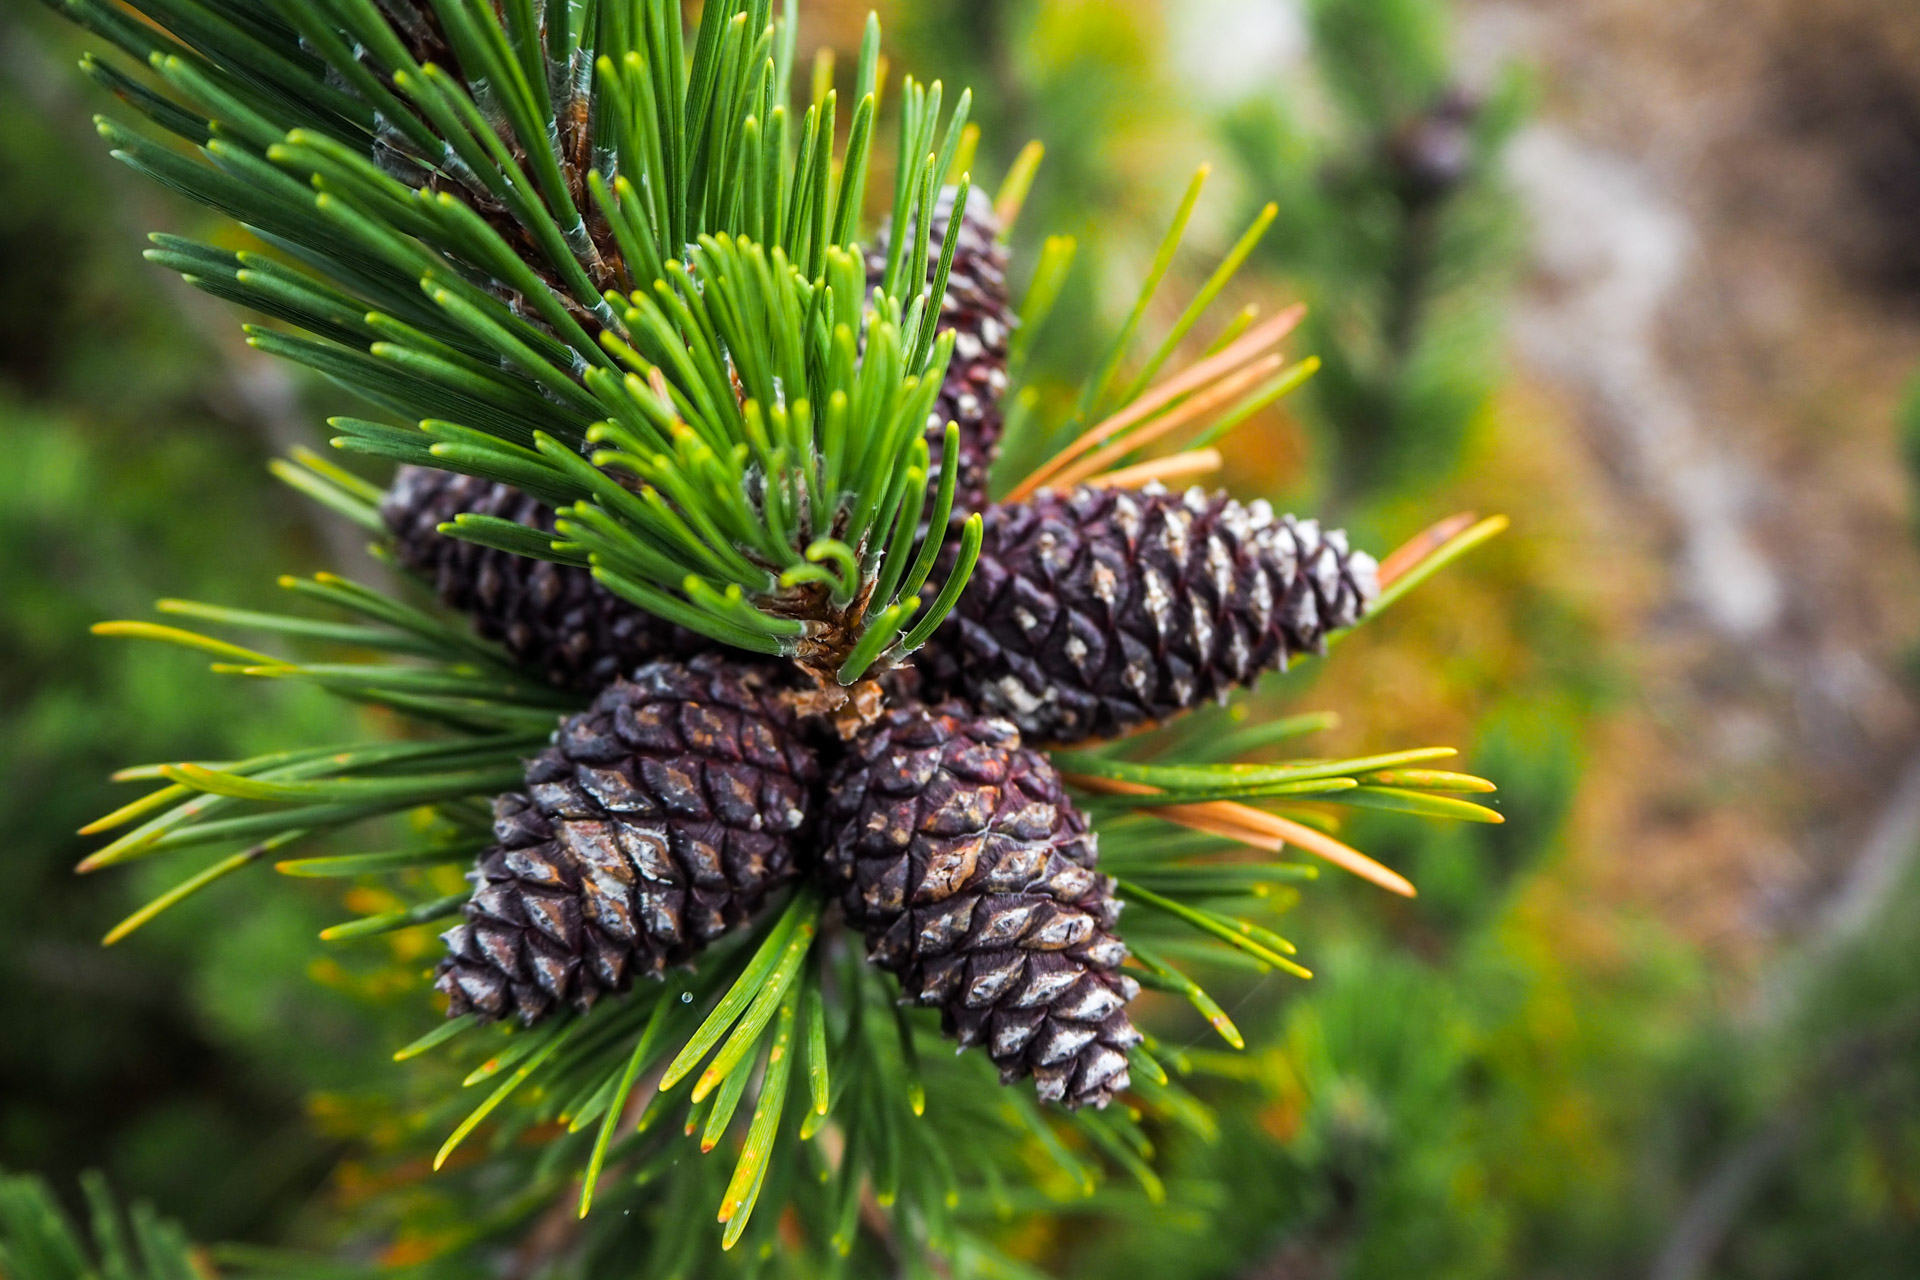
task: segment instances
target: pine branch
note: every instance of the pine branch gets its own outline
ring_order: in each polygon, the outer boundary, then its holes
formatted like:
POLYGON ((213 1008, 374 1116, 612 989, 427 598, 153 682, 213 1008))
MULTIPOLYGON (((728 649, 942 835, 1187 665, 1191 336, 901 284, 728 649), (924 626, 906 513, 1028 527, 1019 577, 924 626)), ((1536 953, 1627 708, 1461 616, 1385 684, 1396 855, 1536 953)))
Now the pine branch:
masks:
MULTIPOLYGON (((689 50, 673 4, 581 9, 541 28, 528 8, 457 0, 383 13, 368 0, 277 1, 243 19, 210 0, 138 0, 139 24, 101 0, 48 0, 154 70, 154 85, 102 73, 147 122, 188 142, 202 160, 107 121, 100 125, 116 156, 153 179, 241 220, 278 252, 233 253, 166 236, 150 256, 199 287, 310 335, 255 327, 253 345, 321 372, 393 415, 386 423, 337 418, 339 447, 506 481, 569 508, 560 536, 577 543, 612 590, 712 637, 794 656, 823 679, 852 683, 876 657, 895 658, 942 615, 874 589, 911 547, 893 534, 907 505, 926 503, 926 469, 903 470, 930 411, 950 347, 934 337, 944 277, 926 270, 930 218, 892 243, 888 271, 871 297, 857 245, 878 100, 878 25, 868 28, 847 148, 835 156, 836 95, 826 86, 793 126, 785 89, 791 25, 763 2, 711 5, 689 50), (853 566, 828 585, 809 570, 830 558, 853 566)), ((906 81, 894 208, 900 226, 947 182, 964 136, 968 97, 943 115, 941 87, 906 81)))
POLYGON ((88 1210, 87 1229, 83 1232, 69 1219, 46 1184, 35 1176, 0 1174, 0 1272, 13 1280, 91 1280, 102 1275, 124 1280, 198 1280, 205 1273, 192 1244, 177 1225, 158 1216, 149 1205, 140 1202, 124 1213, 100 1174, 87 1174, 81 1179, 88 1210))
MULTIPOLYGON (((116 835, 82 870, 195 849, 210 859, 114 930, 115 940, 186 898, 271 859, 283 875, 381 884, 322 938, 347 946, 456 919, 437 981, 457 1015, 396 1054, 458 1063, 464 1083, 408 1110, 405 1131, 440 1143, 432 1163, 467 1199, 446 1254, 514 1238, 555 1205, 588 1220, 568 1249, 612 1248, 662 1274, 699 1274, 720 1250, 749 1261, 779 1252, 818 1275, 867 1250, 910 1272, 928 1258, 998 1260, 978 1232, 985 1214, 1020 1197, 1131 1208, 1164 1201, 1155 1144, 1173 1130, 1211 1136, 1218 1122, 1177 1079, 1189 1058, 1136 1031, 1123 1007, 1140 983, 1181 997, 1232 1045, 1242 1034, 1196 974, 1309 973, 1277 926, 1316 869, 1283 855, 1302 849, 1410 895, 1408 883, 1333 837, 1343 807, 1492 822, 1480 778, 1429 767, 1445 749, 1261 765, 1229 761, 1327 723, 1305 716, 1206 741, 1205 727, 1059 757, 1106 836, 1101 876, 1086 821, 1037 744, 982 716, 942 728, 966 807, 1001 799, 966 770, 1017 769, 1035 802, 996 817, 991 841, 941 838, 956 952, 846 855, 874 822, 818 813, 814 754, 855 755, 799 723, 833 701, 763 684, 755 659, 709 651, 608 686, 590 706, 444 618, 335 577, 285 584, 328 618, 165 601, 161 612, 208 630, 128 621, 101 630, 203 652, 225 675, 304 682, 409 721, 416 736, 126 770, 153 789, 88 829, 116 835), (1026 1073, 1081 1111, 1064 1115, 1002 1084, 1026 1073), (670 891, 703 891, 708 924, 689 930, 670 891), (848 845, 805 859, 767 833, 784 820, 786 836, 848 845), (1049 866, 1001 895, 1019 857, 1049 866), (955 1059, 941 1033, 989 1045, 955 1059)), ((263 314, 253 345, 321 372, 374 407, 333 419, 341 448, 497 481, 555 510, 549 528, 472 510, 438 526, 483 548, 557 562, 651 613, 740 651, 795 659, 831 694, 881 673, 942 631, 984 546, 982 519, 955 519, 960 431, 926 436, 957 339, 941 326, 967 204, 971 98, 908 79, 900 86, 891 236, 873 269, 858 244, 883 89, 877 24, 869 22, 846 113, 822 61, 803 111, 792 97, 794 26, 765 0, 709 2, 692 34, 665 0, 575 6, 477 0, 51 1, 152 70, 148 81, 92 65, 146 125, 101 124, 120 159, 250 227, 264 247, 237 251, 157 236, 150 256, 205 291, 263 314)), ((1136 304, 1064 425, 1102 418, 1022 488, 1162 473, 1293 388, 1316 367, 1273 353, 1300 315, 1232 317, 1188 371, 1159 379, 1274 218, 1263 210, 1142 363, 1129 356, 1200 193, 1195 179, 1136 304)), ((1291 648, 1314 651, 1360 616, 1372 562, 1289 518, 1299 564, 1260 544, 1297 607, 1307 559, 1332 559, 1326 624, 1291 648)), ((380 493, 310 454, 281 469, 288 482, 364 529, 381 528, 380 493)), ((1390 600, 1499 528, 1447 526, 1387 564, 1390 600)), ((1033 326, 1058 296, 1072 245, 1053 241, 1028 300, 1033 326)), ((864 761, 910 789, 913 769, 881 743, 864 761)), ((1016 166, 999 203, 1012 219, 1038 154, 1016 166)), ((1168 546, 1183 545, 1175 498, 1152 493, 1168 546)), ((1266 529, 1272 513, 1233 510, 1221 528, 1266 529)))

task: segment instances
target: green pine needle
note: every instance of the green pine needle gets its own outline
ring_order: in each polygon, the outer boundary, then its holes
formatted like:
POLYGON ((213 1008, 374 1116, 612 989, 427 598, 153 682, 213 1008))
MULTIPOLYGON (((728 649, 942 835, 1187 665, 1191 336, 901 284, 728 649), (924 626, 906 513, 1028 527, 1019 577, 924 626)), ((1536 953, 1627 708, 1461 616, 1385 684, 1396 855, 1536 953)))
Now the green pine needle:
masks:
MULTIPOLYGON (((213 0, 131 0, 144 25, 76 0, 70 9, 152 68, 154 87, 92 61, 89 68, 150 121, 198 146, 198 160, 102 121, 114 153, 141 172, 246 224, 288 255, 236 254, 162 236, 151 256, 200 287, 304 332, 251 328, 254 346, 311 367, 383 407, 383 422, 341 421, 341 447, 511 483, 554 505, 587 504, 599 535, 571 549, 485 521, 460 521, 452 532, 497 549, 591 566, 643 608, 665 596, 690 602, 674 620, 728 644, 759 630, 742 612, 808 622, 822 652, 887 649, 894 597, 855 613, 884 574, 897 583, 913 548, 893 535, 903 510, 926 506, 925 473, 908 485, 899 463, 918 442, 948 355, 935 332, 954 239, 927 281, 930 203, 969 141, 970 94, 944 112, 941 87, 906 84, 894 224, 888 275, 871 295, 857 243, 879 109, 878 24, 868 26, 844 150, 829 83, 789 128, 793 22, 761 0, 709 4, 690 49, 667 0, 542 27, 531 5, 442 0, 432 14, 468 81, 444 66, 416 62, 405 34, 368 0, 276 5, 242 24, 213 0), (808 578, 786 575, 821 538, 849 547, 858 569, 823 601, 808 578), (592 461, 639 477, 638 497, 593 479, 576 453, 600 425, 623 433, 592 461), (575 464, 535 446, 542 432, 575 464), (709 607, 738 591, 738 608, 709 607)), ((303 457, 276 473, 348 519, 378 532, 377 504, 350 474, 303 457)), ((812 641, 780 646, 805 662, 812 641)))

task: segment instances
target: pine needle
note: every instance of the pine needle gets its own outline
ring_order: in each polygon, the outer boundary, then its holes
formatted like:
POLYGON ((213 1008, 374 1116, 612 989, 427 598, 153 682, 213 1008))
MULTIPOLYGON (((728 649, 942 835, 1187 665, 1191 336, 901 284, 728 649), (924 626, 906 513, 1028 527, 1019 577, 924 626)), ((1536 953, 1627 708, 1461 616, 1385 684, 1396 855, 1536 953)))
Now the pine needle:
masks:
POLYGON ((1436 552, 1450 541, 1475 525, 1479 517, 1473 512, 1462 512, 1438 521, 1401 545, 1380 561, 1379 576, 1383 587, 1391 584, 1422 561, 1436 552))
POLYGON ((1046 148, 1038 139, 1027 143, 1015 160, 995 197, 994 204, 995 217, 1000 226, 1000 239, 1004 242, 1012 236, 1044 156, 1046 148))
POLYGON ((165 911, 219 880, 260 859, 273 849, 288 842, 283 839, 259 844, 223 859, 158 896, 122 921, 107 933, 102 940, 103 947, 114 945, 165 911))
POLYGON ((1199 362, 1152 389, 1131 404, 1081 434, 1061 452, 1023 479, 1008 496, 1008 501, 1022 501, 1053 482, 1053 478, 1080 457, 1117 436, 1163 412, 1179 400, 1208 387, 1260 357, 1290 334, 1305 319, 1306 307, 1299 303, 1251 330, 1219 354, 1199 362))
POLYGON ((1156 482, 1169 485, 1216 472, 1224 465, 1223 455, 1216 448, 1204 448, 1149 460, 1130 466, 1088 477, 1083 483, 1088 487, 1132 489, 1156 482))
POLYGON ((1051 487, 1068 489, 1117 462, 1129 454, 1234 402, 1266 378, 1284 368, 1284 358, 1278 355, 1269 355, 1223 378, 1205 391, 1192 397, 1167 414, 1142 426, 1057 472, 1048 480, 1051 487))
MULTIPOLYGON (((1226 801, 1215 801, 1192 804, 1157 805, 1140 811, 1195 830, 1225 837, 1270 852, 1282 852, 1290 844, 1398 895, 1411 898, 1418 892, 1410 881, 1349 846, 1309 827, 1241 803, 1226 801)), ((1110 795, 1154 795, 1159 789, 1121 779, 1065 774, 1069 784, 1087 791, 1110 795)))

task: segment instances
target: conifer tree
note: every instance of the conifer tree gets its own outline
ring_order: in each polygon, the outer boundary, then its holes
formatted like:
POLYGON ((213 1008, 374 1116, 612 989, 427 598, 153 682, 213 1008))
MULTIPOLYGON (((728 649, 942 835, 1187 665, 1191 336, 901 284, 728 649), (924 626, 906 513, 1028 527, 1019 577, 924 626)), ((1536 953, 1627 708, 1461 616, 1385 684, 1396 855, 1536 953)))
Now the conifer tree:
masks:
POLYGON ((1512 69, 1487 86, 1464 83, 1452 54, 1453 8, 1436 0, 1312 0, 1304 6, 1310 38, 1307 66, 1245 102, 1226 119, 1225 132, 1261 200, 1275 201, 1277 225, 1260 258, 1296 282, 1315 309, 1307 327, 1324 365, 1307 396, 1320 457, 1336 494, 1349 500, 1429 479, 1454 467, 1472 419, 1483 412, 1499 378, 1501 303, 1514 271, 1520 242, 1517 211, 1499 169, 1505 147, 1524 117, 1527 86, 1512 69))
POLYGON ((122 773, 153 788, 88 829, 111 837, 81 870, 158 857, 211 858, 108 935, 115 942, 182 899, 269 861, 283 874, 380 884, 392 905, 327 931, 337 944, 444 927, 436 982, 449 1016, 396 1056, 458 1062, 469 1092, 414 1091, 394 1160, 431 1132, 451 1214, 428 1251, 450 1263, 531 1235, 550 1204, 578 1207, 555 1263, 584 1273, 883 1270, 1005 1271, 994 1213, 1123 1174, 1154 1196, 1153 1133, 1216 1126, 1139 993, 1188 1002, 1235 1048, 1241 1033, 1190 971, 1198 961, 1310 977, 1273 924, 1322 861, 1407 895, 1412 886, 1334 835, 1347 808, 1492 822, 1483 779, 1434 767, 1448 748, 1239 764, 1319 722, 1296 718, 1210 733, 1218 713, 1181 717, 1335 641, 1501 527, 1454 518, 1379 562, 1313 522, 1159 483, 1190 471, 1138 450, 1186 424, 1223 432, 1312 373, 1279 351, 1299 313, 1225 326, 1203 360, 1155 380, 1256 238, 1256 226, 1126 388, 1117 378, 1158 277, 1080 397, 1065 447, 995 505, 987 496, 1014 324, 1038 325, 1063 262, 1047 256, 1016 321, 1003 248, 1039 154, 1027 152, 989 202, 971 181, 970 95, 908 78, 890 87, 872 19, 843 97, 830 60, 798 73, 794 14, 765 0, 710 0, 691 32, 665 0, 49 0, 127 57, 84 63, 141 124, 103 120, 100 132, 128 166, 235 219, 243 249, 156 235, 149 259, 258 314, 252 345, 320 373, 352 396, 333 443, 403 468, 392 487, 305 450, 279 471, 425 581, 413 598, 327 575, 284 583, 303 608, 280 614, 163 600, 169 619, 98 628, 204 651, 224 675, 308 683, 375 710, 378 735, 228 761, 166 761, 122 773), (892 191, 869 173, 891 129, 892 191))

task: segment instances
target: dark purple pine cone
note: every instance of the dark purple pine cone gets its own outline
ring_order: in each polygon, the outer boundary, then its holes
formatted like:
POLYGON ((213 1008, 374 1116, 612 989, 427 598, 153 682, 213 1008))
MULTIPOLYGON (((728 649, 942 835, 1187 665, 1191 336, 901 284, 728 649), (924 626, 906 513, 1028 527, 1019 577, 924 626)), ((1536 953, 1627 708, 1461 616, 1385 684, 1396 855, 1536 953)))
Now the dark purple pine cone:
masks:
MULTIPOLYGON (((961 460, 953 509, 957 518, 987 509, 989 469, 997 456, 1004 428, 1001 400, 1008 386, 1008 346, 1015 320, 1006 280, 1009 250, 997 240, 1001 230, 989 196, 973 188, 961 217, 958 241, 942 309, 939 332, 954 331, 956 344, 927 433, 936 471, 947 422, 958 424, 961 460)), ((933 284, 952 218, 957 188, 947 187, 937 196, 930 234, 928 285, 933 284)), ((871 282, 877 284, 886 264, 887 238, 883 232, 879 250, 868 259, 871 282)))
POLYGON ((1476 126, 1485 107, 1477 96, 1457 86, 1444 92, 1435 102, 1387 139, 1384 150, 1389 176, 1404 205, 1414 211, 1426 210, 1457 190, 1473 173, 1476 156, 1476 126))
POLYGON ((769 894, 793 880, 819 774, 815 755, 759 672, 710 654, 685 663, 654 663, 603 691, 589 710, 566 720, 549 747, 527 764, 527 789, 495 800, 496 847, 479 857, 465 922, 444 934, 450 955, 439 967, 436 986, 450 997, 449 1016, 473 1013, 488 1021, 516 1013, 529 1024, 569 1001, 584 1009, 605 992, 624 990, 637 974, 657 975, 748 920, 769 894))
POLYGON ((1129 1084, 1126 1050, 1140 1040, 1124 1009, 1139 987, 1119 969, 1128 952, 1114 931, 1120 908, 1111 879, 1095 874, 1096 840, 1066 794, 1058 773, 1044 757, 1021 747, 1018 733, 1006 721, 974 718, 958 706, 931 712, 918 707, 893 710, 865 733, 829 779, 825 863, 829 882, 838 885, 848 921, 866 933, 871 960, 899 976, 906 998, 941 1010, 944 1029, 965 1047, 984 1044, 1008 1084, 1031 1073, 1043 1100, 1102 1107, 1129 1084))
POLYGON ((437 527, 464 513, 490 515, 544 531, 553 528, 552 511, 511 486, 433 468, 402 466, 381 506, 399 562, 432 582, 442 603, 469 617, 479 635, 502 645, 516 661, 538 670, 557 686, 591 694, 646 662, 695 654, 719 647, 717 643, 654 616, 607 591, 585 570, 524 557, 446 536, 437 527))
POLYGON ((989 509, 980 561, 954 613, 916 660, 926 701, 957 696, 983 714, 1006 716, 1032 744, 1062 744, 1115 737, 1225 695, 1298 654, 1323 652, 1328 634, 1358 622, 1379 592, 1374 558, 1349 549, 1344 534, 1289 516, 1276 518, 1264 500, 1247 505, 1195 488, 1180 496, 1152 484, 1138 491, 1082 488, 1066 496, 1043 490, 1028 501, 989 509))

